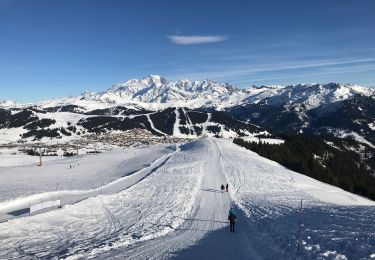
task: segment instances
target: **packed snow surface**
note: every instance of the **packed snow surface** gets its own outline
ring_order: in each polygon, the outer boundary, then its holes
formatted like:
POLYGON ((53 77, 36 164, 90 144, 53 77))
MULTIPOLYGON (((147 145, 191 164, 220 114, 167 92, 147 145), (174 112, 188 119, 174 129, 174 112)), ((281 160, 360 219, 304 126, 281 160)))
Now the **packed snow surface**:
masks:
MULTIPOLYGON (((0 172, 2 172, 3 168, 6 167, 10 167, 24 165, 35 165, 40 162, 39 161, 39 157, 27 155, 21 152, 19 152, 17 148, 0 148, 0 172)), ((47 157, 43 157, 43 161, 52 161, 59 160, 63 159, 63 157, 53 156, 45 156, 47 157)), ((2 176, 0 174, 0 181, 2 176)))
MULTIPOLYGON (((22 209, 28 207, 28 205, 59 198, 64 205, 74 203, 95 195, 107 193, 114 193, 120 191, 131 184, 133 184, 132 179, 142 178, 147 173, 147 169, 152 169, 156 165, 162 163, 164 157, 175 151, 175 146, 158 145, 145 148, 134 148, 120 149, 109 152, 96 154, 88 154, 52 161, 45 161, 42 167, 37 167, 36 164, 29 164, 12 167, 0 168, 0 221, 10 218, 10 215, 4 215, 4 213, 22 209)), ((35 159, 39 157, 27 156, 35 159)))
MULTIPOLYGON (((166 148, 166 152, 155 150, 155 155, 150 161, 150 153, 135 154, 133 163, 148 161, 147 165, 126 176, 117 175, 112 172, 129 172, 127 162, 113 166, 101 157, 86 157, 88 170, 91 160, 94 173, 86 178, 95 178, 96 161, 102 161, 110 180, 107 192, 95 193, 78 202, 66 205, 60 209, 9 220, 0 224, 0 259, 56 258, 67 259, 164 259, 169 258, 188 259, 368 259, 374 255, 375 213, 375 202, 366 199, 291 171, 250 151, 235 145, 228 140, 204 139, 191 142, 184 145, 166 148), (227 214, 231 205, 238 216, 235 233, 230 233, 227 221, 227 214), (221 192, 220 185, 229 183, 229 192, 221 192), (303 220, 300 232, 298 228, 301 215, 303 220), (303 208, 302 216, 300 209, 301 199, 303 208), (113 183, 120 183, 115 190, 113 183), (297 242, 301 248, 297 252, 297 242), (119 178, 113 181, 113 175, 119 178)), ((15 194, 7 200, 0 203, 0 209, 17 202, 19 194, 15 194)), ((20 185, 19 178, 1 180, 14 187, 15 191, 20 185)), ((20 177, 26 170, 15 166, 12 175, 20 177)), ((67 167, 70 162, 57 161, 49 163, 67 167)), ((89 189, 83 180, 78 184, 80 190, 89 189)), ((25 188, 23 199, 33 195, 25 188)), ((119 156, 114 152, 109 154, 107 159, 119 156)), ((41 181, 49 178, 46 172, 45 177, 38 175, 41 181)), ((81 173, 78 167, 76 173, 81 173)), ((0 174, 6 174, 2 169, 0 174)))

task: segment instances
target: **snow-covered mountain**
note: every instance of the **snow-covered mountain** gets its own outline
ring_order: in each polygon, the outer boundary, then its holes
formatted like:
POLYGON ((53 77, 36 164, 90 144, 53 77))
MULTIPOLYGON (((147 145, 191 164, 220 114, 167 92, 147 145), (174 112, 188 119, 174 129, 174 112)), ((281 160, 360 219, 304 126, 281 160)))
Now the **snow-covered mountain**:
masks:
MULTIPOLYGON (((19 104, 9 101, 0 104, 0 143, 3 147, 1 161, 19 166, 4 168, 0 178, 0 224, 5 235, 1 235, 0 259, 59 258, 170 258, 178 256, 184 259, 198 258, 203 255, 215 259, 233 257, 229 247, 241 259, 320 259, 373 258, 374 208, 374 202, 306 177, 233 144, 229 141, 202 137, 253 137, 244 139, 261 141, 261 136, 276 132, 289 134, 301 132, 320 135, 320 141, 334 148, 321 154, 313 153, 312 163, 330 163, 329 167, 343 167, 337 150, 353 159, 352 165, 370 174, 366 175, 351 171, 360 181, 351 184, 356 192, 365 190, 360 184, 366 182, 370 188, 375 166, 375 106, 374 89, 344 84, 304 84, 292 86, 269 86, 241 88, 207 80, 168 82, 160 76, 150 76, 140 80, 131 80, 99 93, 85 93, 80 96, 49 100, 33 104, 19 104), (238 234, 227 240, 227 209, 233 205, 239 216, 238 234), (43 167, 33 167, 38 158, 25 158, 24 152, 36 152, 35 146, 46 147, 42 154, 56 157, 44 159, 43 167), (303 199, 303 232, 297 235, 298 208, 303 199), (158 147, 132 148, 132 139, 143 145, 155 139, 158 147), (97 153, 97 146, 103 147, 129 147, 107 153, 97 153), (58 198, 62 209, 56 210, 46 202, 53 201, 58 198), (218 190, 221 183, 229 183, 229 193, 223 193, 218 190), (187 141, 192 141, 181 145, 159 145, 164 142, 187 141), (360 144, 343 139, 352 135, 360 144), (64 159, 57 155, 73 156, 72 150, 77 151, 76 156, 64 159), (44 210, 30 211, 34 205, 44 210), (334 138, 328 139, 327 134, 335 134, 334 138), (295 254, 300 245, 302 253, 295 254), (53 212, 42 214, 47 208, 53 212)), ((312 141, 296 147, 305 155, 304 148, 317 143, 312 141)), ((341 183, 338 177, 335 182, 341 183)))
MULTIPOLYGON (((125 105, 131 107, 141 107, 155 110, 170 107, 186 107, 190 108, 209 107, 214 107, 217 109, 221 109, 233 106, 264 101, 268 104, 273 105, 283 105, 285 108, 297 110, 310 110, 326 104, 330 104, 352 98, 356 95, 371 96, 375 95, 375 89, 355 85, 331 83, 329 84, 305 84, 285 86, 268 86, 241 88, 226 83, 222 83, 209 80, 198 81, 182 80, 171 82, 160 76, 156 75, 151 75, 142 79, 132 79, 120 84, 116 84, 107 90, 98 93, 88 92, 75 97, 58 98, 39 102, 35 104, 24 104, 23 106, 27 106, 36 105, 44 108, 48 107, 74 105, 81 107, 86 110, 111 107, 119 105, 125 105)), ((3 101, 0 105, 0 107, 7 108, 17 106, 22 106, 11 101, 3 101)))
POLYGON ((73 140, 84 138, 83 135, 87 136, 116 133, 122 133, 140 130, 145 131, 154 137, 191 138, 197 138, 210 136, 223 137, 253 136, 256 135, 269 135, 269 133, 263 128, 253 124, 240 121, 235 119, 229 114, 223 111, 217 111, 213 109, 205 110, 191 109, 178 107, 172 108, 172 107, 156 111, 141 109, 134 109, 119 106, 105 109, 98 109, 87 112, 82 112, 77 106, 71 105, 48 108, 35 108, 35 107, 11 109, 5 110, 0 108, 0 144, 14 143, 19 142, 37 142, 41 141, 55 143, 57 139, 61 142, 69 142, 73 140))
POLYGON ((352 85, 345 85, 333 83, 324 85, 317 84, 313 85, 300 85, 264 90, 257 96, 252 96, 243 104, 224 109, 236 118, 240 120, 254 123, 275 131, 287 134, 302 133, 306 133, 316 135, 332 135, 338 137, 348 137, 355 139, 361 143, 375 147, 375 132, 372 126, 375 122, 375 89, 352 85))
MULTIPOLYGON (((286 86, 273 86, 251 87, 243 89, 228 84, 208 80, 198 81, 183 80, 172 82, 168 82, 165 78, 155 75, 151 75, 140 80, 136 79, 130 80, 120 84, 116 84, 106 91, 97 93, 85 93, 79 99, 80 103, 73 99, 73 104, 88 103, 93 101, 110 105, 117 104, 133 104, 148 108, 160 108, 180 106, 192 108, 196 108, 204 106, 212 106, 220 109, 246 103, 256 103, 266 99, 273 105, 282 104, 290 108, 295 108, 303 106, 308 110, 318 107, 325 104, 333 103, 349 99, 356 95, 370 96, 375 94, 375 89, 355 85, 331 83, 329 84, 305 84, 286 86)), ((65 100, 65 104, 70 102, 65 100)))
MULTIPOLYGON (((0 118, 0 127, 5 128, 13 126, 24 127, 32 121, 37 121, 36 117, 31 121, 23 116, 28 117, 30 113, 51 114, 37 117, 53 120, 56 116, 61 115, 55 112, 69 112, 74 114, 73 118, 80 117, 76 121, 86 122, 91 120, 86 119, 87 115, 94 116, 115 116, 114 120, 119 120, 120 115, 127 116, 132 121, 142 118, 141 122, 131 126, 145 128, 152 132, 152 128, 148 123, 147 117, 135 116, 141 114, 145 115, 161 111, 167 111, 171 116, 165 118, 172 120, 164 125, 172 126, 176 120, 175 109, 167 110, 172 108, 200 109, 207 113, 210 109, 216 111, 224 110, 236 119, 242 121, 255 124, 277 132, 290 133, 302 132, 332 134, 339 136, 359 136, 364 138, 375 146, 375 132, 373 126, 375 122, 374 108, 375 100, 375 89, 356 85, 332 83, 328 84, 304 84, 285 86, 268 86, 241 88, 224 83, 215 82, 210 80, 196 81, 182 80, 171 82, 160 76, 151 75, 142 79, 135 79, 114 85, 106 91, 95 93, 84 93, 79 96, 53 99, 39 102, 34 104, 20 104, 9 101, 0 102, 0 114, 7 115, 0 118), (17 116, 22 118, 17 123, 5 121, 14 120, 10 116, 26 109, 31 110, 17 116)), ((221 125, 231 130, 234 126, 230 120, 221 125)), ((114 129, 119 130, 129 129, 129 125, 118 126, 117 122, 114 129)), ((44 130, 34 123, 35 127, 28 126, 29 130, 39 131, 44 130)), ((53 128, 66 127, 64 122, 59 125, 51 124, 53 128)), ((169 135, 175 135, 173 131, 168 129, 169 135)), ((26 133, 19 130, 18 135, 26 133)))
POLYGON ((82 98, 85 100, 121 104, 139 104, 149 108, 177 106, 183 106, 193 108, 204 106, 229 106, 235 103, 232 97, 240 97, 244 95, 244 91, 234 86, 228 84, 220 83, 208 80, 198 81, 181 80, 174 82, 168 82, 165 78, 155 75, 151 75, 140 80, 134 79, 120 84, 116 84, 106 91, 94 94, 93 93, 87 94, 82 98))
MULTIPOLYGON (((241 137, 247 140, 261 140, 262 136, 277 133, 291 134, 300 132, 319 135, 320 142, 315 142, 313 137, 295 148, 306 156, 306 147, 316 145, 322 153, 313 152, 310 163, 329 169, 344 167, 342 161, 350 157, 355 182, 347 184, 348 175, 341 175, 333 181, 364 196, 370 196, 375 167, 375 104, 374 89, 344 84, 304 84, 292 86, 266 86, 241 89, 230 85, 206 80, 169 82, 160 76, 150 76, 140 80, 130 80, 99 93, 85 93, 80 96, 49 100, 32 104, 18 104, 10 101, 0 102, 0 161, 3 171, 0 175, 0 251, 0 259, 101 258, 164 259, 168 258, 197 259, 202 258, 227 259, 235 255, 239 259, 374 259, 373 241, 374 227, 374 202, 299 174, 234 144, 230 141, 203 137, 241 137), (227 234, 227 212, 231 205, 239 215, 237 234, 227 234), (43 167, 34 167, 39 158, 23 154, 36 155, 36 146, 43 147, 43 167), (296 233, 299 217, 298 207, 303 200, 303 232, 296 233), (101 149, 127 147, 106 153, 97 152, 97 146, 101 149), (229 183, 229 193, 222 193, 218 188, 222 184, 229 183), (129 146, 149 144, 158 143, 156 147, 136 148, 129 146), (161 143, 188 141, 184 144, 162 145, 161 143), (328 145, 333 149, 320 148, 321 143, 328 145), (347 138, 352 136, 359 144, 347 138), (57 211, 53 205, 63 207, 57 211)), ((323 171, 317 175, 327 182, 329 176, 323 171)), ((272 154, 273 147, 262 148, 272 154)), ((284 142, 290 147, 290 139, 284 142)), ((265 147, 262 142, 256 147, 265 147)))
MULTIPOLYGON (((171 107, 181 107, 198 108, 203 106, 207 106, 221 108, 236 105, 250 95, 246 90, 225 83, 221 83, 208 80, 198 81, 181 80, 173 82, 168 82, 165 78, 155 75, 151 75, 142 79, 133 79, 113 86, 105 91, 95 93, 93 92, 85 92, 78 96, 50 99, 34 103, 22 104, 16 104, 13 102, 14 106, 18 107, 37 106, 42 108, 72 105, 80 107, 87 111, 100 108, 106 108, 120 105, 135 108, 143 108, 155 110, 171 107)), ((0 103, 0 107, 9 108, 12 101, 4 101, 4 103, 0 103)))
POLYGON ((331 83, 327 84, 303 84, 286 86, 268 87, 267 86, 258 88, 259 87, 248 88, 247 90, 250 94, 245 103, 257 103, 263 100, 265 100, 267 104, 272 105, 279 106, 281 105, 288 109, 301 110, 310 110, 326 104, 331 104, 352 98, 357 95, 366 96, 371 96, 375 94, 375 89, 356 85, 346 84, 331 83), (258 89, 259 93, 255 93, 258 89))
POLYGON ((0 107, 3 108, 9 108, 14 107, 21 104, 17 104, 16 102, 9 100, 2 100, 4 101, 0 101, 0 107))

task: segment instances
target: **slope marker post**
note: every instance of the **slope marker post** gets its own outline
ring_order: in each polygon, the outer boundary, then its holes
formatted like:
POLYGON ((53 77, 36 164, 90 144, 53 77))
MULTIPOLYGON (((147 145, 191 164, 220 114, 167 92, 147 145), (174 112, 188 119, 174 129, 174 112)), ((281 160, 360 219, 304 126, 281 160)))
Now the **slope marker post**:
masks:
POLYGON ((300 247, 301 237, 301 232, 302 222, 303 206, 303 199, 301 199, 300 208, 300 216, 299 221, 298 232, 298 236, 297 249, 299 252, 300 247))

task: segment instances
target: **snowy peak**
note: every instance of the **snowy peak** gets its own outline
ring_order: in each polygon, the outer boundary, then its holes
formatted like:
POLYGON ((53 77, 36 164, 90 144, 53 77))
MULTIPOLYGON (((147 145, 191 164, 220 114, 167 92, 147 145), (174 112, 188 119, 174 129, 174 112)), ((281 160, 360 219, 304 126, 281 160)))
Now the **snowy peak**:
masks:
POLYGON ((129 80, 123 83, 113 85, 110 89, 105 92, 108 92, 113 93, 120 92, 129 93, 133 94, 143 89, 151 87, 156 87, 154 88, 160 87, 167 84, 167 83, 166 79, 160 76, 156 75, 149 75, 149 76, 139 80, 140 79, 135 79, 129 80))
MULTIPOLYGON (((81 107, 85 110, 101 109, 121 105, 119 106, 138 107, 153 110, 164 109, 168 107, 188 107, 192 109, 202 107, 214 107, 220 110, 238 105, 255 104, 262 102, 266 104, 285 107, 287 109, 309 110, 325 105, 334 103, 352 98, 356 95, 365 96, 374 96, 375 89, 363 87, 356 85, 331 83, 327 84, 304 84, 284 86, 277 85, 256 87, 240 88, 226 83, 222 83, 208 80, 191 81, 187 79, 170 82, 158 75, 150 75, 141 79, 133 79, 114 85, 106 91, 96 93, 90 92, 76 97, 72 97, 53 99, 32 104, 23 105, 23 107, 35 105, 45 108, 50 107, 72 105, 81 107)), ((11 102, 0 103, 0 107, 12 107, 11 102)), ((22 106, 18 104, 13 107, 22 106)))
POLYGON ((139 103, 147 107, 152 103, 151 107, 156 104, 165 105, 161 107, 180 106, 186 106, 188 101, 188 106, 193 108, 208 105, 219 105, 221 102, 229 100, 231 95, 235 93, 241 93, 244 91, 228 84, 220 83, 208 80, 198 81, 181 80, 173 82, 169 82, 163 77, 156 75, 151 75, 142 79, 132 79, 120 84, 116 84, 106 91, 95 94, 86 95, 84 96, 85 100, 91 99, 96 101, 121 104, 128 103, 139 103))
POLYGON ((0 107, 6 108, 11 107, 16 105, 16 102, 9 100, 2 100, 4 101, 0 101, 0 107))
POLYGON ((375 94, 375 89, 368 88, 355 85, 332 83, 327 84, 303 84, 287 86, 282 88, 276 88, 262 91, 270 95, 266 103, 273 105, 282 105, 287 108, 291 108, 297 106, 303 106, 305 110, 308 110, 316 108, 322 105, 332 104, 341 101, 349 99, 356 95, 371 96, 375 94))

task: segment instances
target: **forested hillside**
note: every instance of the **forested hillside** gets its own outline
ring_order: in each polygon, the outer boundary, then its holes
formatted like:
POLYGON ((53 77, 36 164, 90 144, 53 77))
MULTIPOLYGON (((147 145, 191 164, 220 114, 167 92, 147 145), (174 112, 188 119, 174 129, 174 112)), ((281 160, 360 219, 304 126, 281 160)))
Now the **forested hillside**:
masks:
MULTIPOLYGON (((347 149, 348 145, 348 140, 333 139, 329 142, 303 135, 296 135, 294 136, 286 136, 284 144, 271 144, 260 142, 247 142, 240 138, 234 139, 234 143, 244 147, 257 153, 262 156, 275 161, 292 170, 303 174, 324 182, 330 184, 337 186, 343 189, 369 198, 375 200, 375 186, 374 169, 375 163, 372 159, 360 155, 354 151, 347 149)), ((368 148, 367 153, 373 152, 368 148)))

